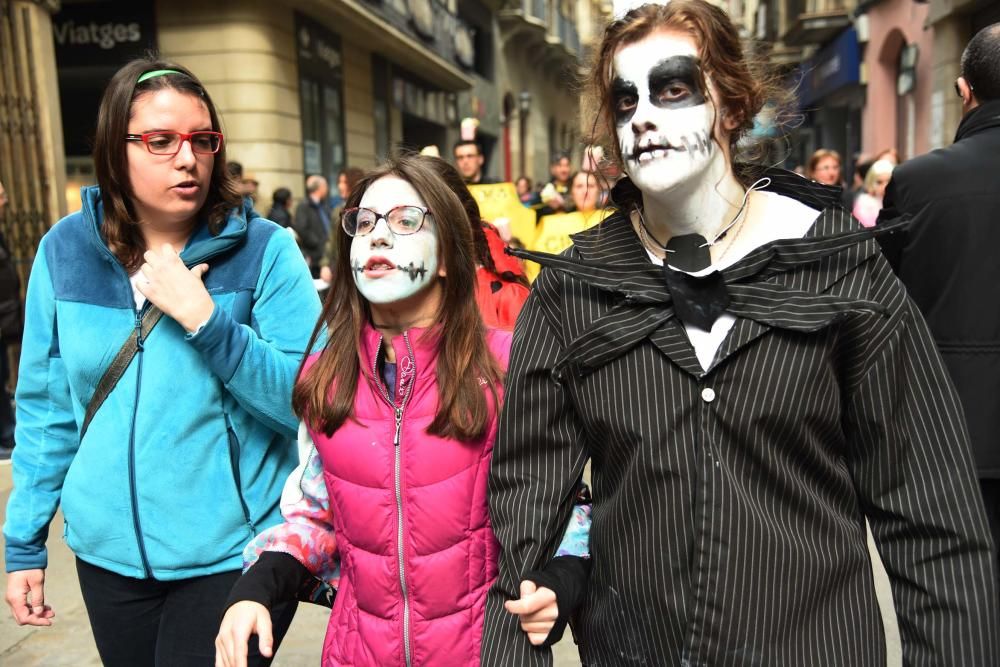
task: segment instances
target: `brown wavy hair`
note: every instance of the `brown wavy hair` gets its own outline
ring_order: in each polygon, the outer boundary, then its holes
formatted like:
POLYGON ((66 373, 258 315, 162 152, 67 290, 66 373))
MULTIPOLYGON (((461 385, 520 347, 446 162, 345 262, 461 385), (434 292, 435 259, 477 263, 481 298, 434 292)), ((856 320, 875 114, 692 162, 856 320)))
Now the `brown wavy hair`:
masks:
MULTIPOLYGON (((174 63, 152 58, 132 60, 117 71, 105 90, 99 107, 93 154, 103 207, 103 220, 100 231, 108 247, 131 274, 143 263, 142 256, 146 249, 132 201, 134 196, 129 179, 125 138, 134 103, 141 95, 158 90, 170 89, 197 97, 204 102, 209 112, 213 131, 222 132, 220 120, 215 106, 201 82, 187 69, 174 63), (162 75, 137 83, 143 73, 161 69, 174 70, 180 73, 162 75)), ((206 201, 198 215, 207 222, 211 234, 216 235, 221 231, 230 212, 242 204, 242 197, 236 183, 226 170, 225 140, 215 158, 206 201)))
MULTIPOLYGON (((346 201, 345 208, 357 207, 368 187, 385 176, 397 176, 412 185, 432 213, 439 241, 439 257, 447 275, 442 279, 443 297, 433 324, 424 335, 436 335, 439 349, 436 370, 438 410, 427 431, 433 435, 467 441, 482 437, 489 423, 490 405, 480 383, 480 377, 487 382, 495 407, 498 403, 498 388, 503 380, 502 368, 486 344, 486 331, 475 298, 476 253, 469 221, 460 199, 439 176, 429 157, 406 153, 365 174, 346 201)), ((330 435, 353 415, 359 374, 370 375, 370 369, 361 369, 361 330, 371 317, 369 305, 356 288, 350 260, 351 238, 337 225, 335 229, 333 280, 319 321, 313 331, 308 349, 313 349, 325 329, 326 342, 317 362, 299 377, 293 392, 293 408, 314 429, 330 435)))
MULTIPOLYGON (((735 128, 730 132, 728 140, 731 161, 736 168, 737 143, 747 135, 753 127, 755 118, 767 101, 788 99, 776 78, 766 73, 766 66, 746 56, 738 31, 723 10, 703 0, 673 0, 667 4, 647 4, 634 9, 607 26, 600 47, 595 50, 587 87, 591 114, 594 119, 592 142, 609 148, 616 164, 624 170, 624 161, 618 144, 611 90, 614 56, 620 48, 641 40, 659 30, 674 29, 691 35, 698 46, 703 90, 708 90, 707 79, 711 79, 716 95, 718 109, 735 122, 735 128)), ((751 177, 738 167, 737 176, 745 182, 751 177)))
POLYGON ((489 248, 489 244, 484 228, 485 223, 482 219, 478 204, 470 192, 466 183, 456 168, 445 160, 435 157, 428 157, 426 161, 458 197, 468 217, 478 263, 503 281, 517 283, 526 287, 530 286, 525 276, 507 271, 499 272, 489 248))

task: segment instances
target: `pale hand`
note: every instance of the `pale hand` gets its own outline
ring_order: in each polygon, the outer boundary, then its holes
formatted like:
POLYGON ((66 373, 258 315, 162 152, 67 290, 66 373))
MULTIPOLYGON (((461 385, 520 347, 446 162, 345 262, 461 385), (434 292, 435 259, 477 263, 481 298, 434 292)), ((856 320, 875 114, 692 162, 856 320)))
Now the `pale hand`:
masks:
POLYGON ((333 280, 333 276, 331 268, 328 266, 323 266, 320 270, 320 278, 328 284, 332 284, 333 280))
POLYGON ((242 601, 233 605, 226 611, 215 643, 216 647, 215 667, 246 667, 247 663, 249 637, 253 634, 257 634, 259 638, 259 647, 261 655, 268 658, 273 656, 273 641, 271 617, 266 607, 257 602, 242 601))
POLYGON ((140 268, 143 275, 137 282, 137 289, 152 303, 167 315, 179 323, 187 332, 194 332, 201 324, 209 319, 215 306, 202 281, 202 277, 208 270, 208 264, 200 264, 192 268, 188 269, 170 244, 164 244, 159 251, 149 250, 143 254, 145 262, 140 268))
POLYGON ((51 607, 45 604, 44 597, 44 587, 45 571, 41 569, 32 569, 12 572, 7 575, 7 584, 6 601, 11 609, 11 613, 18 625, 50 626, 55 615, 51 607))
POLYGON ((537 588, 535 583, 529 580, 523 580, 520 585, 520 598, 516 600, 509 600, 504 603, 505 608, 509 613, 519 616, 521 629, 526 633, 531 644, 540 645, 544 642, 558 617, 558 607, 555 592, 548 588, 537 588))

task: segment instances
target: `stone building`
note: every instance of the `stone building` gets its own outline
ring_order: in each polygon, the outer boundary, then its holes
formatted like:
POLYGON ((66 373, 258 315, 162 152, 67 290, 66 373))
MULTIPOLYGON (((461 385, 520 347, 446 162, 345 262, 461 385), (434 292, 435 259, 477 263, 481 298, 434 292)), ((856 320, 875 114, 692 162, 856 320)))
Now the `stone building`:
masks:
POLYGON ((3 228, 26 272, 40 237, 51 224, 79 205, 79 187, 94 182, 91 146, 97 107, 104 87, 118 66, 151 51, 191 68, 205 84, 221 112, 229 159, 241 162, 259 183, 258 207, 267 211, 274 188, 285 187, 302 197, 305 175, 318 172, 333 180, 345 166, 369 167, 399 147, 418 149, 433 144, 448 159, 464 118, 473 120, 487 155, 487 172, 495 178, 515 178, 523 172, 541 180, 547 177, 548 156, 555 150, 581 153, 577 82, 587 45, 610 10, 597 0, 151 0, 1 0, 0 176, 13 200, 3 228))

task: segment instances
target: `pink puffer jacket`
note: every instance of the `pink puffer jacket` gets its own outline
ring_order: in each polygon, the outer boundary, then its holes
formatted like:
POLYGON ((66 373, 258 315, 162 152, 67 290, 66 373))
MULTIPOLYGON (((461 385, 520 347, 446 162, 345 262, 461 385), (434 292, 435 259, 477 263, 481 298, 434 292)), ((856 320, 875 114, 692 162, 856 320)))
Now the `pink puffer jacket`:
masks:
MULTIPOLYGON (((349 420, 331 436, 310 432, 322 460, 341 564, 341 578, 324 645, 323 666, 414 667, 479 666, 486 593, 496 576, 499 547, 490 528, 487 499, 487 475, 497 424, 495 408, 485 437, 469 444, 428 435, 426 430, 433 419, 438 405, 435 373, 437 350, 432 332, 415 329, 391 341, 397 361, 397 410, 393 407, 382 382, 372 378, 383 337, 369 326, 362 332, 362 371, 358 385, 354 420, 349 420)), ((511 341, 509 332, 489 331, 487 341, 492 352, 506 369, 511 341)))

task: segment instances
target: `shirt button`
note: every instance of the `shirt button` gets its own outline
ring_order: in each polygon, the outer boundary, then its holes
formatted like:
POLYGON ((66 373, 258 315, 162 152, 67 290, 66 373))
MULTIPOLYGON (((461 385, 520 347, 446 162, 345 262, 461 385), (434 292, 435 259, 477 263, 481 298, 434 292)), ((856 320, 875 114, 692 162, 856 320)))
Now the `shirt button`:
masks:
POLYGON ((706 403, 710 403, 714 401, 716 397, 715 391, 711 388, 704 388, 701 393, 701 397, 706 403))

